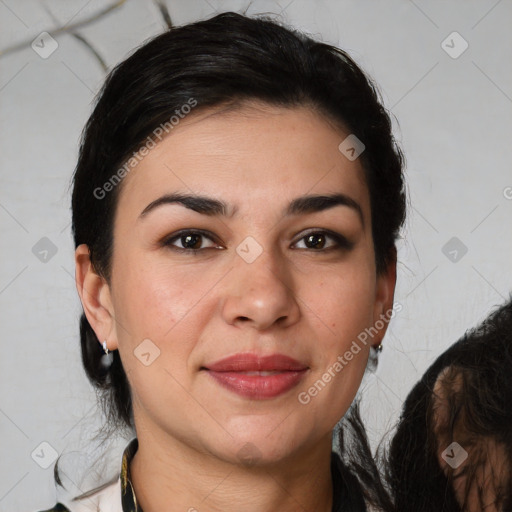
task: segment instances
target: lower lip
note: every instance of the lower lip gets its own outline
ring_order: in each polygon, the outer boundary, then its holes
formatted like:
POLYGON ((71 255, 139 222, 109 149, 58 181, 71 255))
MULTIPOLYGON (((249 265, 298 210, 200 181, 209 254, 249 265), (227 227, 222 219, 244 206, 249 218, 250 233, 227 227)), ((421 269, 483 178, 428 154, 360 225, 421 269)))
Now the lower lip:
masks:
POLYGON ((298 371, 286 371, 265 376, 255 375, 248 375, 243 373, 231 372, 221 372, 208 370, 208 372, 220 385, 241 396, 256 399, 266 399, 275 397, 285 393, 297 385, 304 377, 306 370, 298 371))

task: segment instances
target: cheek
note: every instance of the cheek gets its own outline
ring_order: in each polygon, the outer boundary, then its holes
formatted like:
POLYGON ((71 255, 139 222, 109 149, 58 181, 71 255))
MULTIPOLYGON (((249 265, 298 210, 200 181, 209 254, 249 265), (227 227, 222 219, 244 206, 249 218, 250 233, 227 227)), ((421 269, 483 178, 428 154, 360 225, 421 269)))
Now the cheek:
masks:
POLYGON ((306 386, 299 390, 302 394, 299 399, 315 418, 323 418, 331 427, 344 415, 354 398, 360 385, 366 367, 371 339, 368 333, 373 321, 373 309, 375 293, 375 279, 369 267, 352 265, 344 271, 326 270, 325 275, 320 275, 309 288, 309 293, 304 292, 304 302, 308 304, 313 312, 310 316, 316 328, 315 343, 312 353, 314 364, 313 373, 306 386))
POLYGON ((117 289, 117 300, 115 304, 117 319, 122 328, 120 334, 121 338, 128 336, 135 342, 141 337, 156 339, 161 338, 164 333, 170 329, 183 314, 181 304, 183 304, 183 290, 168 282, 164 274, 153 269, 149 269, 142 274, 136 268, 121 279, 117 289))
POLYGON ((184 384, 189 381, 190 357, 195 348, 201 332, 211 317, 210 311, 206 309, 208 293, 220 279, 216 272, 200 272, 189 266, 180 268, 167 262, 156 262, 144 257, 137 259, 134 255, 129 262, 124 261, 123 274, 119 273, 115 285, 115 308, 118 327, 119 350, 126 370, 132 372, 132 381, 138 394, 151 396, 153 389, 173 389, 178 392, 171 375, 184 384), (149 360, 155 360, 146 368, 136 356, 150 352, 149 360))
POLYGON ((119 275, 116 285, 116 300, 115 309, 120 321, 126 323, 128 334, 131 338, 147 337, 154 338, 156 343, 162 342, 170 337, 173 330, 190 312, 211 287, 210 279, 197 279, 197 274, 191 275, 192 268, 182 269, 171 268, 168 264, 159 264, 149 260, 133 258, 130 264, 125 265, 123 275, 119 275))
POLYGON ((182 397, 183 393, 180 383, 188 387, 188 363, 200 325, 189 321, 191 317, 190 313, 208 288, 195 282, 193 287, 190 282, 190 275, 174 271, 167 265, 157 265, 142 261, 136 263, 133 259, 131 264, 124 267, 129 270, 118 276, 115 310, 118 326, 119 350, 135 401, 139 402, 139 406, 154 412, 166 405, 183 403, 182 397))
POLYGON ((328 335, 322 338, 328 346, 341 350, 367 328, 371 326, 373 319, 373 312, 375 297, 375 279, 370 270, 363 267, 359 270, 353 267, 345 272, 338 272, 326 271, 324 275, 319 275, 317 283, 304 289, 304 303, 311 303, 311 309, 318 314, 321 324, 328 335))

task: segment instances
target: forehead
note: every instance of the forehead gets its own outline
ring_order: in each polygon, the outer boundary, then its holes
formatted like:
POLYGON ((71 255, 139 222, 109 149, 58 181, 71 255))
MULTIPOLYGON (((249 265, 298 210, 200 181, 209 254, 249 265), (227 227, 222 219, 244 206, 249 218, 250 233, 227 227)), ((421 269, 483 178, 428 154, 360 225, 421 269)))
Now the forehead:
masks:
POLYGON ((366 217, 369 213, 369 201, 364 171, 359 159, 350 162, 337 148, 349 134, 312 109, 304 107, 287 108, 252 102, 235 108, 217 107, 191 113, 180 121, 165 138, 146 154, 123 180, 118 209, 128 209, 127 214, 139 214, 147 204, 163 194, 177 191, 185 193, 199 193, 220 198, 241 212, 252 207, 282 208, 283 204, 300 195, 338 192, 346 194, 359 203, 366 217))

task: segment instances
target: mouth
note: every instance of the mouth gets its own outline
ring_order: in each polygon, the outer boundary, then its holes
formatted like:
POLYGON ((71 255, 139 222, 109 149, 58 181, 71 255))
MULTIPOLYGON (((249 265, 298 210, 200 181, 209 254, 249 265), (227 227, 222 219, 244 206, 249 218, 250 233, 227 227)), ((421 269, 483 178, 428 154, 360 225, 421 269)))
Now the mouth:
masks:
POLYGON ((309 369, 308 366, 288 356, 281 354, 276 354, 262 357, 255 354, 245 353, 228 357, 200 368, 208 373, 218 385, 242 397, 254 399, 269 399, 284 394, 299 384, 309 369))

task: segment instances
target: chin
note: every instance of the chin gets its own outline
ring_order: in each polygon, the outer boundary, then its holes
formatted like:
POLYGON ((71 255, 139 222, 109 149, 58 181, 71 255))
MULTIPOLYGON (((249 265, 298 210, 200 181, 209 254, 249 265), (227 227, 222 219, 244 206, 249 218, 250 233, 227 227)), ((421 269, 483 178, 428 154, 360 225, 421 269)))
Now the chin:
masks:
POLYGON ((219 457, 233 464, 252 467, 273 465, 294 457, 298 453, 303 453, 304 448, 315 445, 312 436, 307 436, 303 428, 298 428, 295 424, 283 422, 279 428, 275 427, 282 419, 267 424, 265 428, 258 429, 253 425, 239 431, 240 435, 226 437, 224 446, 221 448, 218 443, 215 448, 219 457), (218 453, 220 448, 223 453, 218 453))

